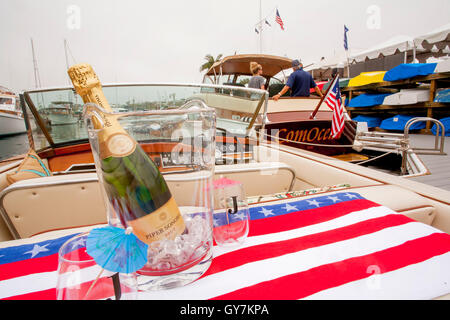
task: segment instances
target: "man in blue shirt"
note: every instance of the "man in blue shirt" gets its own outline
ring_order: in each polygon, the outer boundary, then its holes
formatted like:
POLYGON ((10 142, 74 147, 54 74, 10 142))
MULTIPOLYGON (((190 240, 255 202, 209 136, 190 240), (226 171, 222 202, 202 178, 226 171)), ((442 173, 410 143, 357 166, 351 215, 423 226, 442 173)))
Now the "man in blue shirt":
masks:
POLYGON ((310 97, 310 88, 314 88, 317 94, 321 97, 323 96, 321 91, 316 84, 311 75, 307 72, 303 70, 303 65, 297 60, 292 60, 292 67, 294 71, 289 77, 287 82, 283 89, 276 95, 272 97, 276 102, 282 96, 291 88, 291 97, 310 97))

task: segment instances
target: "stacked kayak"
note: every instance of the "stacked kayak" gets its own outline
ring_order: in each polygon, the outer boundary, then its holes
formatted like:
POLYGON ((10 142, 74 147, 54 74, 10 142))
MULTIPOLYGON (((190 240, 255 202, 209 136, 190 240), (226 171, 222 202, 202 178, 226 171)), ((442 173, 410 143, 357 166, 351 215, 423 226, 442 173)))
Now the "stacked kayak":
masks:
MULTIPOLYGON (((450 117, 449 117, 438 120, 444 125, 445 132, 445 136, 450 136, 450 117)), ((434 135, 436 135, 437 128, 436 124, 434 124, 431 130, 434 135)), ((439 135, 442 135, 442 132, 440 131, 439 135)))
POLYGON ((445 103, 450 103, 450 89, 444 89, 446 90, 439 91, 436 96, 434 101, 436 102, 445 103))
POLYGON ((362 94, 350 100, 348 104, 348 107, 369 107, 373 106, 382 105, 384 102, 385 98, 391 95, 392 94, 362 94))
MULTIPOLYGON (((444 80, 449 78, 446 74, 441 73, 450 73, 450 58, 443 60, 429 61, 432 63, 424 63, 402 64, 388 71, 383 71, 365 72, 354 78, 350 79, 348 86, 344 91, 356 92, 361 91, 366 92, 346 101, 346 105, 351 108, 356 108, 352 110, 354 113, 357 108, 383 106, 379 108, 375 108, 369 111, 380 111, 384 114, 387 114, 382 110, 391 110, 396 109, 395 106, 404 106, 405 113, 411 112, 411 107, 415 108, 422 117, 425 109, 433 106, 426 103, 430 101, 430 83, 432 79, 438 80, 434 84, 445 84, 444 80), (378 87, 387 87, 397 93, 377 93, 376 90, 381 91, 378 87), (418 77, 425 77, 438 73, 442 74, 435 77, 429 77, 420 81, 418 77), (357 88, 363 86, 380 83, 380 86, 369 86, 366 88, 357 88), (411 89, 411 85, 418 86, 411 89), (398 91, 401 87, 405 88, 398 91), (409 82, 407 79, 413 79, 409 82)), ((377 127, 384 130, 403 131, 408 121, 419 116, 399 114, 383 120, 375 115, 359 115, 352 119, 357 122, 366 122, 368 128, 373 128, 377 127)), ((450 103, 450 88, 437 89, 434 102, 443 103, 450 103)), ((445 135, 450 137, 450 117, 439 120, 443 123, 445 129, 445 135)), ((426 122, 423 121, 412 124, 409 128, 411 130, 418 130, 426 128, 426 122)), ((436 124, 430 130, 436 135, 436 124)), ((361 113, 367 113, 367 110, 361 110, 361 113)), ((439 110, 446 111, 445 106, 439 110)))
POLYGON ((382 119, 379 117, 369 116, 359 115, 351 120, 358 122, 366 122, 368 128, 375 128, 380 126, 382 119))
POLYGON ((450 59, 446 59, 446 60, 438 62, 435 70, 433 71, 436 73, 450 72, 450 59))
POLYGON ((390 95, 385 98, 383 102, 384 105, 403 105, 414 104, 429 101, 429 89, 401 89, 400 92, 390 95))
POLYGON ((386 71, 375 71, 373 72, 364 72, 359 75, 358 76, 351 79, 348 84, 349 87, 355 87, 362 86, 374 83, 379 83, 384 81, 384 76, 386 73, 386 71))
MULTIPOLYGON (((396 115, 396 116, 386 119, 381 122, 380 128, 386 130, 396 130, 403 131, 408 121, 416 117, 412 116, 404 115, 396 115)), ((427 128, 425 122, 417 122, 410 126, 410 130, 417 130, 423 129, 427 128)))
POLYGON ((382 71, 364 72, 350 80, 347 87, 355 87, 362 86, 374 83, 399 81, 420 76, 426 76, 435 73, 439 73, 450 72, 450 59, 443 60, 433 63, 421 63, 401 64, 388 71, 382 71))
POLYGON ((402 64, 388 71, 384 76, 384 81, 395 81, 402 80, 418 76, 426 76, 434 73, 437 63, 417 63, 415 64, 402 64))

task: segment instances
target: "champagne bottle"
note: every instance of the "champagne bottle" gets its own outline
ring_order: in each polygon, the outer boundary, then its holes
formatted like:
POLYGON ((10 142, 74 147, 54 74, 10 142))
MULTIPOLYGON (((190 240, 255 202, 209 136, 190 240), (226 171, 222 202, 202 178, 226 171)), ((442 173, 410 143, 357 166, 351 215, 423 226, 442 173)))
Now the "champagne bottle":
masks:
MULTIPOLYGON (((107 196, 124 226, 131 226, 135 235, 141 240, 146 243, 164 239, 173 239, 185 231, 185 223, 165 181, 162 175, 153 161, 142 149, 139 145, 123 128, 115 117, 104 113, 100 113, 103 125, 93 117, 93 124, 96 129, 102 129, 98 134, 99 148, 99 156, 101 160, 101 171, 107 196)), ((103 93, 100 81, 92 68, 89 64, 79 64, 69 68, 68 73, 76 91, 82 98, 85 103, 95 103, 108 112, 113 112, 103 93)))

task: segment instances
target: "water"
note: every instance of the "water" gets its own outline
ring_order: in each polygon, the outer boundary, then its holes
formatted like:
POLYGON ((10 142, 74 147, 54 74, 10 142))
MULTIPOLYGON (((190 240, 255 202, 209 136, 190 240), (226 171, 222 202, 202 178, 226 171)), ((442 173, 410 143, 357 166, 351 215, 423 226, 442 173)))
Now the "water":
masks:
MULTIPOLYGON (((4 137, 0 137, 0 161, 14 156, 23 154, 28 152, 29 148, 28 136, 25 132, 24 134, 4 137)), ((54 142, 57 143, 62 143, 74 140, 87 139, 87 131, 83 122, 80 121, 74 124, 53 126, 49 130, 54 142)), ((49 145, 45 137, 40 130, 33 130, 33 137, 36 150, 39 150, 49 145)))
POLYGON ((5 137, 0 137, 0 160, 4 160, 17 155, 23 154, 28 152, 29 148, 28 138, 26 133, 23 134, 5 137))

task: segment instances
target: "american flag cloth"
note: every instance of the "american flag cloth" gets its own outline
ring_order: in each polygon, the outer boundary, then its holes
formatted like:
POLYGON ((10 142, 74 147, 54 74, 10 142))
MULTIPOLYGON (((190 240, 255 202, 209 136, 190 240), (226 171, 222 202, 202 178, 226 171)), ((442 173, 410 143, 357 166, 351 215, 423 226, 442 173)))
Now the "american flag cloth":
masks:
MULTIPOLYGON (((439 297, 450 292, 450 235, 432 227, 415 221, 388 208, 368 200, 354 192, 336 192, 308 198, 300 198, 261 203, 250 207, 250 229, 249 236, 242 245, 235 247, 224 247, 214 246, 212 264, 203 276, 189 285, 168 290, 149 292, 139 292, 139 299, 199 300, 214 299, 229 299, 233 300, 250 299, 270 300, 321 299, 427 299, 439 297)), ((0 299, 55 299, 55 289, 57 277, 57 250, 71 235, 44 240, 35 242, 29 239, 23 244, 15 245, 25 240, 14 241, 7 247, 0 249, 0 299)))
POLYGON ((333 110, 332 126, 331 135, 333 139, 338 139, 342 133, 344 129, 345 125, 344 114, 344 108, 342 102, 339 85, 339 77, 338 75, 332 84, 329 91, 324 99, 325 103, 333 110))
POLYGON ((275 20, 280 26, 283 31, 284 29, 284 24, 280 16, 278 9, 276 11, 276 16, 275 20))

